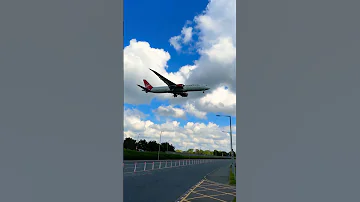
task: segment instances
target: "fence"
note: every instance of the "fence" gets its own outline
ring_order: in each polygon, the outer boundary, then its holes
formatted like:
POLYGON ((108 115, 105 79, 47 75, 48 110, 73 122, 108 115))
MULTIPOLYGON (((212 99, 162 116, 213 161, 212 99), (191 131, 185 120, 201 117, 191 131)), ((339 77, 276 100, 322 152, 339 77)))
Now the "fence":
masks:
POLYGON ((169 154, 173 154, 185 156, 203 156, 216 159, 223 159, 232 158, 229 156, 217 156, 213 155, 201 154, 194 153, 180 152, 175 152, 165 151, 165 153, 169 154))
POLYGON ((216 162, 223 159, 216 160, 218 159, 185 159, 183 160, 163 160, 143 161, 124 161, 123 166, 123 172, 126 173, 130 173, 143 172, 147 171, 163 169, 170 168, 186 166, 189 166, 201 164, 216 162))

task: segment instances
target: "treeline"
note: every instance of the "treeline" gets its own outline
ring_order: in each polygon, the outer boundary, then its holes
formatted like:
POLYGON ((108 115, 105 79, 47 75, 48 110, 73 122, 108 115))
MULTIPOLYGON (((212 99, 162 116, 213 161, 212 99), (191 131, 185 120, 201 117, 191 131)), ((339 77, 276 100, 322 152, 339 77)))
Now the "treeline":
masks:
MULTIPOLYGON (((205 155, 222 156, 231 156, 231 152, 220 151, 216 150, 213 151, 209 150, 193 149, 189 149, 186 151, 176 150, 176 152, 183 153, 194 154, 205 155)), ((234 151, 234 156, 236 156, 236 154, 234 151)))
MULTIPOLYGON (((158 151, 159 149, 159 143, 158 143, 155 141, 150 141, 148 142, 144 139, 137 141, 131 138, 126 138, 124 141, 124 149, 135 150, 139 151, 140 150, 153 152, 151 151, 158 151)), ((166 151, 175 152, 175 147, 167 142, 165 142, 160 144, 160 151, 164 152, 166 151)))
MULTIPOLYGON (((220 151, 214 150, 215 151, 196 149, 188 149, 187 151, 175 150, 175 147, 171 144, 167 142, 165 142, 160 144, 160 151, 163 152, 171 152, 182 153, 198 155, 220 156, 231 156, 231 152, 220 151)), ((148 142, 144 139, 137 141, 131 138, 126 138, 124 141, 124 149, 141 151, 145 151, 154 152, 159 150, 159 143, 153 140, 148 142)), ((236 154, 234 151, 234 155, 236 158, 236 154)))

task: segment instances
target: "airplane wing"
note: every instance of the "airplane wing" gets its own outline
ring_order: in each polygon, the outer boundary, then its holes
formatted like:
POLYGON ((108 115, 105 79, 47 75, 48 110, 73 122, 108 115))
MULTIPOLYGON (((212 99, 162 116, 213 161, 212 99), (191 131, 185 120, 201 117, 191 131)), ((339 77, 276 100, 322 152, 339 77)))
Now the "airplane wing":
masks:
POLYGON ((150 70, 152 71, 165 83, 170 87, 171 86, 176 86, 176 84, 164 77, 162 75, 151 69, 150 70))

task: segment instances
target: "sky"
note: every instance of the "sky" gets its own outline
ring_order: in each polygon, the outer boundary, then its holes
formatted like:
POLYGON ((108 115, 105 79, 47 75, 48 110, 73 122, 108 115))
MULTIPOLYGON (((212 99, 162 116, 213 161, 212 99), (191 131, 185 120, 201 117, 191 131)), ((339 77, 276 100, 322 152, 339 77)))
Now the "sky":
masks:
POLYGON ((124 88, 125 93, 124 116, 124 138, 129 137, 137 139, 155 140, 159 142, 160 134, 162 130, 161 142, 168 142, 181 150, 193 149, 230 151, 230 119, 226 117, 218 117, 217 114, 232 116, 233 148, 236 152, 236 44, 236 0, 228 0, 169 1, 161 0, 151 1, 137 0, 124 2, 124 88), (179 97, 175 98, 170 94, 145 94, 136 84, 143 85, 144 78, 153 86, 161 86, 166 85, 148 69, 153 69, 175 83, 188 84, 207 84, 211 89, 205 92, 190 92, 187 98, 179 97))

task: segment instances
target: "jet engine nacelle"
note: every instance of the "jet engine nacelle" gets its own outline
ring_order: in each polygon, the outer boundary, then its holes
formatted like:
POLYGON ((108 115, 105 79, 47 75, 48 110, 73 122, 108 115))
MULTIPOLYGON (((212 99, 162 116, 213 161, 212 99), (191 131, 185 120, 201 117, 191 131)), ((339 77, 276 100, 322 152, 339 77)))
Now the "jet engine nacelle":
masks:
POLYGON ((184 97, 188 97, 188 93, 184 93, 180 96, 184 97))

